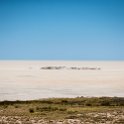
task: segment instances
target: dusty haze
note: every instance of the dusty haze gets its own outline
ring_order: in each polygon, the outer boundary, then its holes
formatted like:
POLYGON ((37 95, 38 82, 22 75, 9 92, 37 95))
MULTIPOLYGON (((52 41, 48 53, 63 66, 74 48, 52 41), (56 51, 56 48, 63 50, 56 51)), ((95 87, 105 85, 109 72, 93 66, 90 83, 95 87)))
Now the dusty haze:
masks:
POLYGON ((36 99, 52 97, 67 97, 88 96, 124 96, 124 61, 0 61, 0 100, 23 100, 36 99), (96 69, 97 70, 72 70, 68 68, 70 67, 83 67, 100 68, 100 70, 96 69), (40 68, 42 67, 46 67, 49 66, 64 66, 67 68, 58 70, 53 69, 49 70, 49 69, 44 70, 40 68))

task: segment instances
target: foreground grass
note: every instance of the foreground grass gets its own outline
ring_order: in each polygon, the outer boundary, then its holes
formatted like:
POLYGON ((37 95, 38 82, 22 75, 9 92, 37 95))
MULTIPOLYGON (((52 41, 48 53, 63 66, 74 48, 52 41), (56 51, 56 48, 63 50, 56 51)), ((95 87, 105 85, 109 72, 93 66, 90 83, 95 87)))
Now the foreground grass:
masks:
POLYGON ((123 97, 94 97, 90 98, 84 97, 78 97, 76 98, 54 98, 37 100, 25 101, 1 101, 0 104, 0 115, 1 117, 6 116, 6 117, 11 116, 28 117, 32 118, 35 117, 46 120, 57 120, 72 119, 87 120, 91 120, 94 122, 98 122, 102 120, 107 121, 113 121, 114 117, 117 119, 117 115, 119 117, 121 117, 122 121, 120 122, 124 123, 124 99, 123 97))

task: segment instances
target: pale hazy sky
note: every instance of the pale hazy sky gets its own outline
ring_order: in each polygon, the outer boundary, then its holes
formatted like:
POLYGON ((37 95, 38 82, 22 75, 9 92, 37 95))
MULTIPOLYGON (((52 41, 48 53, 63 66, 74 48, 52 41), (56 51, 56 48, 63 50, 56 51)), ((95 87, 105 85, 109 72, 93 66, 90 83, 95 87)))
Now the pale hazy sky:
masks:
POLYGON ((0 59, 29 59, 54 60, 124 60, 124 0, 0 0, 0 59))

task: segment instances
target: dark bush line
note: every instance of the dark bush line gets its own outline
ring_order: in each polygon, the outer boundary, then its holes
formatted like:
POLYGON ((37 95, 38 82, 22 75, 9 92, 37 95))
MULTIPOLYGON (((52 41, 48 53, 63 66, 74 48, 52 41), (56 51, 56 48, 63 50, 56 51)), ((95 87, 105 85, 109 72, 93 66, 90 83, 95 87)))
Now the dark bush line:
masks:
POLYGON ((8 105, 21 104, 27 104, 35 102, 33 101, 0 101, 0 105, 8 105))
POLYGON ((8 105, 21 104, 25 104, 38 103, 45 103, 49 104, 53 102, 52 101, 46 100, 35 100, 21 101, 20 100, 14 101, 10 101, 4 100, 6 101, 0 101, 0 105, 8 105))
POLYGON ((60 112, 68 110, 65 108, 58 107, 48 106, 44 106, 46 107, 39 107, 29 108, 29 112, 32 113, 37 112, 41 112, 48 111, 46 112, 57 111, 62 111, 60 112))
POLYGON ((0 105, 7 105, 22 104, 31 104, 35 103, 42 104, 54 104, 69 105, 74 105, 89 106, 124 106, 124 97, 90 97, 92 98, 84 97, 79 97, 75 98, 53 98, 45 99, 37 100, 21 101, 2 101, 1 100, 0 105))

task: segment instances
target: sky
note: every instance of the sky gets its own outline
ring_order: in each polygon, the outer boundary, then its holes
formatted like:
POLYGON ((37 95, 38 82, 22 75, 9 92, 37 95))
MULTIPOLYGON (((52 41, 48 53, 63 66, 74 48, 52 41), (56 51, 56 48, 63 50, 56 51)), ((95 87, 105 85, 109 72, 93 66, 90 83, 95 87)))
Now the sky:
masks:
POLYGON ((0 0, 0 60, 124 60, 124 0, 0 0))

